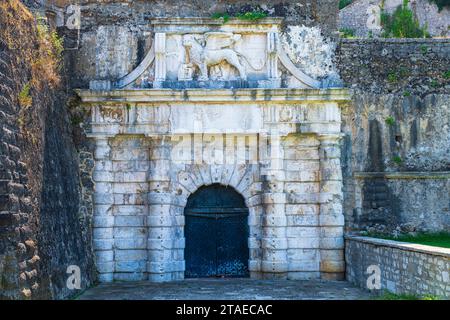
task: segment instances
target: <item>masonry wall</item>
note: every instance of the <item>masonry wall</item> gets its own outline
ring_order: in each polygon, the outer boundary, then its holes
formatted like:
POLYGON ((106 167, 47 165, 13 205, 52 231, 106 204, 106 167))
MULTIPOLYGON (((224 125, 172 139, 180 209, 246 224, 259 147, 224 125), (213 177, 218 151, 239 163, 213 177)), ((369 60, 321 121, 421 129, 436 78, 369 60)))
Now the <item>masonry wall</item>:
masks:
POLYGON ((345 135, 342 147, 346 224, 347 231, 364 231, 395 233, 401 232, 450 230, 449 178, 450 164, 449 160, 450 148, 450 79, 448 75, 448 67, 450 63, 450 41, 443 39, 413 39, 351 40, 340 40, 336 56, 336 62, 345 86, 352 88, 353 94, 352 102, 343 110, 343 131, 345 135))
MULTIPOLYGON (((365 237, 346 237, 346 268, 347 280, 367 290, 368 277, 375 274, 372 268, 367 272, 369 266, 377 266, 381 272, 379 280, 379 288, 372 288, 379 293, 385 290, 398 294, 407 294, 421 296, 435 296, 446 299, 450 298, 450 280, 449 276, 450 264, 450 249, 411 244, 400 243, 395 241, 384 240, 365 237)), ((376 285, 376 281, 369 279, 369 284, 376 285)))
MULTIPOLYGON (((195 1, 145 1, 141 0, 129 1, 118 1, 114 0, 104 1, 99 6, 98 1, 85 0, 77 2, 81 5, 81 27, 80 32, 63 27, 59 28, 65 33, 65 40, 70 58, 71 84, 72 88, 88 88, 90 80, 113 80, 124 76, 130 72, 141 62, 151 45, 152 30, 151 19, 157 17, 203 17, 210 18, 216 13, 227 12, 231 17, 243 12, 262 11, 271 16, 283 17, 285 25, 319 26, 325 35, 333 35, 337 29, 336 20, 338 12, 338 2, 333 0, 299 1, 292 2, 286 1, 233 1, 217 0, 195 1)), ((58 10, 63 13, 63 20, 71 16, 65 13, 68 5, 75 2, 69 0, 55 1, 47 0, 45 6, 48 10, 47 14, 51 22, 56 23, 58 10)))
POLYGON ((0 5, 0 27, 2 31, 0 39, 0 240, 0 299, 53 299, 64 298, 74 295, 76 291, 66 289, 66 268, 70 265, 80 266, 82 277, 81 288, 89 286, 95 280, 89 227, 90 211, 82 205, 80 189, 83 184, 78 173, 78 155, 73 143, 66 105, 66 98, 63 81, 58 88, 52 88, 46 74, 37 72, 31 66, 32 58, 41 57, 37 50, 45 45, 37 35, 35 21, 32 15, 17 1, 9 1, 0 5), (30 92, 27 97, 23 89, 26 84, 30 84, 30 92), (31 98, 33 102, 25 103, 23 97, 31 98))
MULTIPOLYGON (((380 0, 376 1, 372 0, 359 0, 353 2, 339 11, 338 25, 340 30, 345 29, 351 29, 357 37, 379 36, 382 31, 381 28, 375 28, 376 11, 373 7, 379 8, 383 5, 385 12, 392 14, 398 7, 402 5, 403 0, 390 0, 384 1, 380 0), (372 26, 372 30, 367 26, 372 26)), ((446 37, 450 36, 450 31, 448 28, 450 21, 450 8, 444 6, 441 11, 434 2, 426 0, 409 0, 409 6, 415 16, 418 20, 422 28, 423 26, 432 37, 446 37)))

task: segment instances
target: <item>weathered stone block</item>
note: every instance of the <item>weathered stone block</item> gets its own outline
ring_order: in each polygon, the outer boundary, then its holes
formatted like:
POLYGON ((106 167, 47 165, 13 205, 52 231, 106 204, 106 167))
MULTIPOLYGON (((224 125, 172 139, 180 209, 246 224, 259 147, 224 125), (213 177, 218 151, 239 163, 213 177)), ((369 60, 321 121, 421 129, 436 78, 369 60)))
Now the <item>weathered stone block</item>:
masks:
POLYGON ((112 262, 97 262, 96 266, 99 273, 110 273, 114 271, 114 262, 110 261, 112 262))
POLYGON ((114 215, 117 216, 127 216, 142 215, 146 215, 147 213, 147 207, 144 205, 118 205, 114 206, 114 215))
POLYGON ((96 251, 96 262, 99 263, 111 262, 114 261, 114 251, 112 250, 107 250, 103 251, 96 251))
POLYGON ((288 215, 286 216, 287 222, 287 226, 293 227, 300 226, 305 226, 310 227, 319 226, 319 215, 314 215, 309 214, 305 215, 288 215))
POLYGON ((128 215, 126 216, 115 216, 115 226, 118 227, 142 227, 145 225, 145 221, 144 216, 132 216, 128 215))
POLYGON ((319 232, 318 228, 314 227, 305 227, 301 226, 303 227, 287 227, 286 230, 286 236, 290 238, 295 237, 307 238, 312 237, 319 237, 319 232))
POLYGON ((112 239, 113 237, 113 228, 95 228, 94 227, 93 232, 94 239, 112 239))
POLYGON ((262 272, 275 273, 284 273, 288 271, 288 262, 286 261, 268 261, 262 260, 261 263, 261 270, 262 272))
POLYGON ((317 260, 289 260, 288 269, 290 271, 303 271, 316 272, 319 268, 319 261, 317 260))
POLYGON ((93 249, 96 250, 109 250, 113 249, 114 243, 115 243, 113 239, 94 239, 93 242, 93 249))
POLYGON ((294 249, 297 248, 302 249, 315 248, 319 248, 320 240, 320 238, 318 237, 305 238, 301 238, 295 237, 297 238, 287 238, 288 244, 288 248, 294 249))
POLYGON ((101 228, 110 228, 114 227, 114 216, 94 216, 93 218, 93 222, 96 227, 101 228))
POLYGON ((119 261, 115 261, 114 271, 117 272, 137 272, 137 273, 141 272, 145 272, 146 268, 146 262, 145 260, 119 261))
POLYGON ((143 260, 147 260, 147 250, 115 250, 114 253, 115 261, 128 261, 143 260))
POLYGON ((345 223, 344 215, 343 214, 333 215, 326 214, 322 215, 322 214, 318 216, 319 220, 319 224, 322 226, 333 227, 343 227, 345 223))
POLYGON ((116 226, 114 229, 114 237, 121 238, 138 238, 146 235, 147 234, 147 230, 146 228, 138 227, 120 227, 116 226))
POLYGON ((114 241, 114 247, 117 249, 146 249, 147 247, 147 238, 145 237, 135 237, 133 238, 115 238, 114 241))
POLYGON ((128 281, 132 282, 137 281, 143 281, 148 279, 148 275, 146 273, 142 272, 115 272, 114 275, 114 281, 128 281))
POLYGON ((176 239, 148 239, 148 249, 151 250, 176 249, 184 249, 185 247, 185 239, 183 238, 178 238, 176 239))
POLYGON ((288 247, 288 240, 285 238, 262 238, 261 241, 261 245, 260 243, 261 248, 266 249, 278 250, 287 249, 288 247))
POLYGON ((286 215, 318 215, 320 211, 319 210, 319 205, 315 204, 310 204, 312 205, 306 204, 294 204, 296 205, 290 204, 286 204, 286 215))

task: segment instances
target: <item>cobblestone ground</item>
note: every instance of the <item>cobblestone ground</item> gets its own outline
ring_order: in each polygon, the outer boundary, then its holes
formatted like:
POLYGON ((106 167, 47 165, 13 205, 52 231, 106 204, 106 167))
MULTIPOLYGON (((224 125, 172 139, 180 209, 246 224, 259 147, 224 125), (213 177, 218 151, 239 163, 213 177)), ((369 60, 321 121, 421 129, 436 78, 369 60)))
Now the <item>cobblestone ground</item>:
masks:
POLYGON ((78 299, 85 300, 358 300, 371 298, 369 293, 357 288, 345 281, 332 281, 312 280, 306 281, 272 280, 234 279, 190 279, 181 281, 161 283, 141 282, 118 282, 107 284, 101 284, 84 292, 78 299))

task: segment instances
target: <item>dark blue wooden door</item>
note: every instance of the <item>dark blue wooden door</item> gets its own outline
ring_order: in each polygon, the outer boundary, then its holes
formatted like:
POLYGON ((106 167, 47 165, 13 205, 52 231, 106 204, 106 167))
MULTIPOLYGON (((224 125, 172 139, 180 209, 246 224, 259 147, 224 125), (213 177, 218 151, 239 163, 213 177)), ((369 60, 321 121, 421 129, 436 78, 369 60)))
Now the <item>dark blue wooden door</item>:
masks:
POLYGON ((185 246, 186 277, 194 278, 203 277, 248 277, 248 261, 249 257, 248 242, 248 211, 243 197, 232 188, 214 184, 214 185, 202 187, 189 197, 185 210, 186 223, 185 230, 186 248, 185 246))

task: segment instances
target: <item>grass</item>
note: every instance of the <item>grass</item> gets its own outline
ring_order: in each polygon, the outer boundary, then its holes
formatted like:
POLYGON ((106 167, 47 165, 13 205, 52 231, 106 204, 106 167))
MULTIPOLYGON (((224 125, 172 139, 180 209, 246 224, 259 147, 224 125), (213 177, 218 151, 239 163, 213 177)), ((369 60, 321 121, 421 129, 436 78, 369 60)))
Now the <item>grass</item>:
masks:
POLYGON ((30 94, 30 83, 26 83, 23 87, 19 94, 18 98, 20 106, 23 107, 30 107, 32 104, 32 98, 30 94))
POLYGON ((430 295, 420 296, 420 297, 415 295, 409 294, 396 294, 389 291, 384 291, 381 295, 374 298, 376 300, 439 300, 439 298, 435 296, 430 295))
POLYGON ((238 19, 252 21, 256 21, 264 18, 267 17, 267 14, 263 12, 259 11, 255 11, 253 12, 248 12, 240 14, 239 14, 236 16, 238 19))
POLYGON ((222 18, 224 23, 227 23, 229 21, 230 17, 231 16, 227 13, 214 13, 212 16, 213 19, 220 19, 222 18))
POLYGON ((372 237, 404 242, 413 243, 446 248, 450 248, 450 233, 446 232, 440 232, 436 233, 418 233, 414 235, 401 235, 397 237, 375 234, 369 235, 372 237))
POLYGON ((355 31, 353 29, 347 28, 343 28, 339 30, 342 38, 355 38, 355 31))

